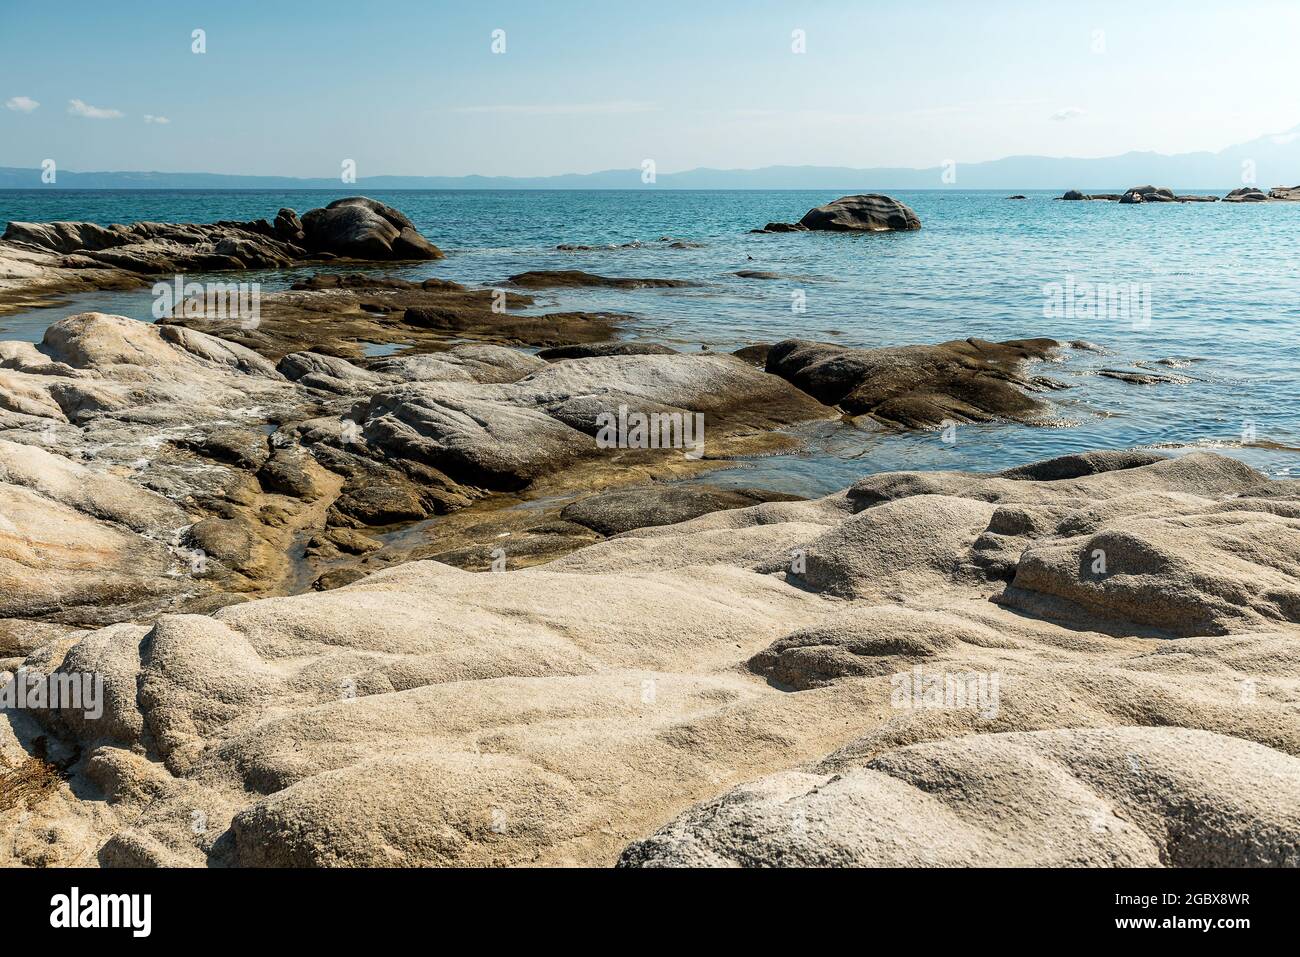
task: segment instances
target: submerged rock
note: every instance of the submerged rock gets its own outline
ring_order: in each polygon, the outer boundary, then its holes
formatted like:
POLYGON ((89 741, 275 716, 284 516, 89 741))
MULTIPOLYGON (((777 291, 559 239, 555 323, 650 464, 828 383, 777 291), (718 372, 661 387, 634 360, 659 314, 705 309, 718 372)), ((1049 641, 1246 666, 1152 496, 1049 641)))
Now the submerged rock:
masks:
POLYGON ((700 284, 685 280, 654 278, 624 278, 600 276, 576 270, 537 270, 510 276, 508 282, 522 288, 536 289, 566 287, 600 287, 620 289, 661 288, 682 288, 696 286, 700 284))

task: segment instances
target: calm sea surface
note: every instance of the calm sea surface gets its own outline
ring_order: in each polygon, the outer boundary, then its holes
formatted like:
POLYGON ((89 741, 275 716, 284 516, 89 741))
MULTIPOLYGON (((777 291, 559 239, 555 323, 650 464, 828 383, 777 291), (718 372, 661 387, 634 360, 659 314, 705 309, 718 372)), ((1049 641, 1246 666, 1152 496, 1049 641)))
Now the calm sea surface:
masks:
MULTIPOLYGON (((1300 203, 1127 205, 1053 201, 1053 193, 1030 192, 1026 201, 1008 201, 1002 191, 895 191, 923 220, 920 232, 888 235, 798 234, 753 236, 746 231, 772 220, 790 221, 841 194, 821 191, 403 191, 367 193, 402 210, 448 255, 444 261, 386 272, 410 278, 435 276, 489 286, 523 270, 573 268, 611 276, 686 278, 705 283, 699 288, 631 292, 565 291, 541 299, 542 309, 606 309, 634 315, 623 337, 664 342, 682 350, 725 350, 792 337, 866 346, 1042 336, 1091 342, 1105 351, 1067 350, 1064 358, 1034 370, 1070 386, 1051 395, 1058 427, 960 426, 952 443, 937 433, 883 435, 836 423, 802 429, 810 452, 752 461, 712 477, 719 484, 753 484, 810 494, 834 490, 872 471, 946 468, 993 470, 1071 451, 1139 446, 1168 449, 1216 448, 1275 475, 1300 475, 1300 287, 1300 203), (1151 317, 1044 314, 1052 283, 1135 283, 1151 317), (1178 377, 1178 382, 1139 386, 1096 375, 1098 369, 1145 370, 1178 377), (780 273, 779 280, 740 279, 733 274, 746 268, 780 273), (628 245, 634 247, 559 252, 559 244, 628 245), (701 245, 674 249, 662 237, 701 245)), ((97 223, 271 218, 282 205, 302 212, 353 191, 0 191, 0 221, 90 220, 97 223)), ((152 300, 147 292, 80 295, 63 305, 0 319, 0 338, 38 341, 50 321, 91 308, 149 319, 152 300)), ((267 290, 287 284, 289 276, 257 275, 267 290)))

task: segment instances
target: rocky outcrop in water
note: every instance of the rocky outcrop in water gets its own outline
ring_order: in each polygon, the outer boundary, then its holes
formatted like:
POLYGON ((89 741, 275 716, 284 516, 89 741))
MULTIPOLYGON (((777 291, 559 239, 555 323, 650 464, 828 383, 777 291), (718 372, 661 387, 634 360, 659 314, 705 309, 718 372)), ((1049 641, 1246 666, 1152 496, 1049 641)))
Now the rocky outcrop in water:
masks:
POLYGON ((886 232, 919 230, 921 226, 919 218, 911 208, 893 198, 880 194, 863 194, 843 197, 823 206, 812 209, 795 224, 769 223, 760 232, 826 231, 843 232, 886 232))
POLYGON ((628 290, 647 288, 684 288, 699 285, 693 281, 658 278, 638 278, 606 277, 575 270, 535 270, 511 276, 507 282, 518 287, 533 289, 598 287, 628 290))
POLYGON ((138 223, 105 227, 85 222, 36 223, 10 222, 2 238, 4 242, 62 254, 80 256, 105 266, 146 274, 158 274, 252 268, 279 268, 324 257, 369 260, 439 259, 442 253, 419 234, 407 218, 396 210, 364 197, 352 197, 306 213, 301 222, 292 210, 282 209, 273 224, 265 220, 203 224, 138 223))
POLYGON ((1224 202, 1235 203, 1243 203, 1268 202, 1271 197, 1258 187, 1242 187, 1233 190, 1224 197, 1224 202))
POLYGON ((786 340, 771 347, 766 356, 766 370, 787 379, 827 405, 837 405, 850 415, 865 416, 891 427, 930 428, 949 422, 974 422, 1000 420, 1033 421, 1041 417, 1046 405, 1025 393, 1042 388, 1019 373, 1025 361, 1046 358, 1060 344, 1050 339, 1017 340, 999 343, 973 339, 938 344, 871 349, 858 349, 800 340, 786 340))
POLYGON ((89 222, 9 223, 0 241, 0 310, 10 311, 43 303, 59 293, 99 289, 131 288, 150 284, 145 277, 245 269, 272 269, 337 260, 387 261, 440 259, 443 255, 398 211, 365 197, 350 197, 299 217, 292 209, 281 209, 272 223, 264 219, 245 222, 224 221, 210 224, 177 224, 146 222, 102 226, 89 222))

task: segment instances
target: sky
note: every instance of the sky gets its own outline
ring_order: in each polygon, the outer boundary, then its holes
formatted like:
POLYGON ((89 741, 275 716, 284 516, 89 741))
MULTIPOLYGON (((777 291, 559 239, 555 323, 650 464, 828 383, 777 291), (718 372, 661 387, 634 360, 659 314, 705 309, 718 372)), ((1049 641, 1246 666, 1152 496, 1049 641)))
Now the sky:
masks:
POLYGON ((654 0, 546 0, 542 2, 355 0, 189 2, 0 0, 0 166, 38 167, 49 157, 66 171, 146 170, 334 177, 345 159, 355 160, 358 175, 540 175, 634 168, 653 158, 659 171, 792 165, 926 167, 1020 155, 1094 157, 1143 150, 1172 153, 1219 149, 1300 125, 1300 2, 999 2, 995 0, 654 0), (193 31, 204 30, 205 52, 194 52, 193 31), (497 30, 504 31, 504 53, 492 50, 497 30))

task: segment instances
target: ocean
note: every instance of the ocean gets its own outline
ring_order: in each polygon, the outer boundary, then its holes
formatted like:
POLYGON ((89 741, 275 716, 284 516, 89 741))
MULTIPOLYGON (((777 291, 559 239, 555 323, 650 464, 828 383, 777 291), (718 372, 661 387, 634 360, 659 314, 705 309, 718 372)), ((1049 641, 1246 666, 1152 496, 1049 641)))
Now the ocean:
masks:
MULTIPOLYGON (((448 255, 443 261, 378 271, 409 278, 439 277, 489 286, 528 269, 579 269, 610 276, 680 278, 703 283, 695 288, 638 291, 566 290, 540 296, 540 310, 599 309, 631 314, 624 338, 662 342, 684 351, 723 350, 794 337, 867 347, 965 339, 1052 338, 1090 343, 1097 349, 1071 349, 1032 370, 1068 386, 1045 396, 1054 406, 1054 426, 961 425, 952 433, 886 434, 836 422, 801 427, 806 452, 748 461, 709 477, 718 483, 822 495, 872 472, 905 469, 997 470, 1067 452, 1144 446, 1176 454, 1203 447, 1233 455, 1274 476, 1300 475, 1300 411, 1295 400, 1300 360, 1300 203, 1125 205, 1054 200, 1058 192, 1029 191, 1021 202, 1005 191, 892 191, 917 212, 924 228, 907 234, 749 234, 769 221, 788 221, 849 191, 372 191, 368 194, 403 211, 448 255), (1097 374, 1102 370, 1159 374, 1172 380, 1140 385, 1097 374), (1101 310, 1076 297, 1089 285, 1107 284, 1113 294, 1101 310), (741 269, 777 273, 780 279, 740 279, 741 269), (559 244, 602 248, 558 251, 559 244)), ((0 221, 90 220, 98 223, 272 218, 282 205, 303 211, 357 191, 0 191, 0 221)), ((0 338, 39 341, 46 326, 63 316, 93 308, 151 320, 152 295, 147 291, 74 296, 62 305, 0 318, 0 338)), ((292 274, 256 274, 266 290, 287 286, 292 274)))

